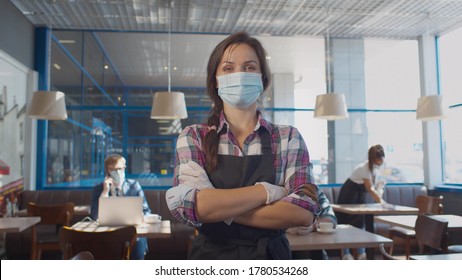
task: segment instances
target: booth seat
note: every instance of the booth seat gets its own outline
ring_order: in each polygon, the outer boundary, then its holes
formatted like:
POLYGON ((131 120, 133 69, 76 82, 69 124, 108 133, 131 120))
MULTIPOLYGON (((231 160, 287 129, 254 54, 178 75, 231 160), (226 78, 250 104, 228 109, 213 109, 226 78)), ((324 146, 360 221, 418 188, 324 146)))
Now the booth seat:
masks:
MULTIPOLYGON (((165 197, 166 190, 154 190, 148 189, 144 191, 149 205, 153 213, 161 215, 163 220, 171 220, 171 226, 172 234, 170 238, 156 239, 148 239, 149 251, 146 256, 146 259, 186 259, 187 255, 188 247, 194 229, 177 221, 170 212, 166 204, 165 197)), ((70 190, 54 190, 24 191, 20 193, 18 201, 19 203, 19 209, 25 209, 30 201, 39 204, 58 204, 66 202, 72 202, 76 205, 91 205, 91 190, 70 190)), ((423 194, 427 194, 426 188, 421 185, 398 185, 394 186, 387 186, 384 191, 384 199, 389 203, 415 207, 415 199, 417 195, 423 194)), ((5 245, 6 255, 8 259, 30 259, 30 228, 20 233, 8 233, 5 237, 5 245)), ((340 191, 340 186, 332 187, 321 187, 331 202, 336 202, 340 191)), ((376 233, 386 236, 388 233, 388 226, 381 224, 376 224, 376 233)), ((85 217, 76 215, 72 218, 72 223, 79 221, 85 217)), ((372 203, 372 197, 367 197, 368 201, 372 203)), ((51 258, 56 258, 56 256, 51 256, 51 258)))

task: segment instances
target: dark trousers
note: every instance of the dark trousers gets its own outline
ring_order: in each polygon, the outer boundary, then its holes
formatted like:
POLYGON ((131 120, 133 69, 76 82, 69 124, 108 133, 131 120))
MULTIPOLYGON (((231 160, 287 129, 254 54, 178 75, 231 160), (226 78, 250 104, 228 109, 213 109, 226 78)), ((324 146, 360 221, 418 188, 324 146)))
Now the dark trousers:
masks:
POLYGON ((131 250, 130 259, 133 260, 144 260, 144 257, 147 250, 147 239, 145 238, 137 238, 135 245, 132 251, 131 250))
MULTIPOLYGON (((360 204, 365 203, 365 199, 366 191, 364 184, 356 184, 348 178, 341 188, 337 202, 337 204, 360 204)), ((339 224, 349 224, 359 228, 364 228, 365 222, 365 215, 353 215, 342 213, 336 213, 337 220, 339 224)))

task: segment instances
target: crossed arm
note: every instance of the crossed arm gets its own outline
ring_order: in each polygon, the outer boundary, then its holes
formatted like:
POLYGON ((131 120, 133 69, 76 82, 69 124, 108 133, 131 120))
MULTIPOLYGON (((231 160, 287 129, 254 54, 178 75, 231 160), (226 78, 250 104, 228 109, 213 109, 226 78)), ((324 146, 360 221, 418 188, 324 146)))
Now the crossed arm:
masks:
POLYGON ((204 223, 232 220, 241 224, 264 228, 285 228, 293 226, 310 225, 314 219, 314 214, 320 210, 317 203, 316 186, 307 181, 312 180, 308 153, 302 138, 295 129, 284 155, 287 162, 284 166, 284 183, 278 186, 263 182, 250 186, 228 189, 215 188, 210 182, 202 165, 204 161, 197 135, 190 130, 179 135, 177 146, 176 173, 174 187, 168 190, 166 199, 172 214, 182 222, 197 227, 204 223))

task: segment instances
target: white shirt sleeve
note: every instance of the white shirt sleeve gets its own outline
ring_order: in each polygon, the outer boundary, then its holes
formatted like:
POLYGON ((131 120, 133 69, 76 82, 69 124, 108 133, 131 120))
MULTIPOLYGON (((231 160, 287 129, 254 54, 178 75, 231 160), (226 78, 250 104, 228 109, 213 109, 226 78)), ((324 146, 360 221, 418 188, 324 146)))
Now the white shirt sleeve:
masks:
POLYGON ((358 165, 353 172, 350 177, 350 180, 358 184, 364 184, 364 179, 369 179, 372 183, 372 174, 368 167, 368 163, 367 161, 362 164, 358 165))

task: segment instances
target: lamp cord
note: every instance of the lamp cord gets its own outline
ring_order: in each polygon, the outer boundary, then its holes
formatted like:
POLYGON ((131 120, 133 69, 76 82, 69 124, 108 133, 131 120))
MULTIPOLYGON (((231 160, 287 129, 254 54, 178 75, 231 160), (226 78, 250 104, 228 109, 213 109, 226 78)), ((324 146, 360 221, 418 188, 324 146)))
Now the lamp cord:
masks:
POLYGON ((169 13, 169 19, 168 38, 168 80, 168 92, 171 92, 171 34, 172 16, 172 12, 174 4, 174 2, 172 1, 170 2, 169 13))
POLYGON ((55 3, 57 3, 53 0, 51 0, 51 6, 50 8, 52 12, 50 16, 49 17, 49 28, 48 37, 47 42, 48 40, 48 51, 47 80, 47 89, 44 90, 52 91, 51 90, 51 69, 52 49, 53 37, 52 33, 53 23, 53 11, 55 7, 55 3))
POLYGON ((326 46, 326 59, 327 77, 327 93, 330 93, 331 91, 331 80, 330 65, 331 61, 330 52, 330 37, 329 24, 327 24, 326 46))

